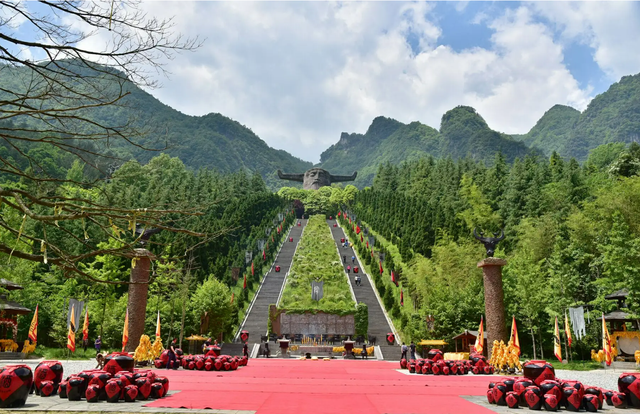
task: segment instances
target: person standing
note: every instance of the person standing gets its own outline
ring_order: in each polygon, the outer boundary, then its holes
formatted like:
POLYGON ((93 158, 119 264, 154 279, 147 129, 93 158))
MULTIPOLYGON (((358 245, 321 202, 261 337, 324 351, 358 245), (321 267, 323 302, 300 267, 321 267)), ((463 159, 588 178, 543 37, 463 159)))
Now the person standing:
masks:
POLYGON ((343 263, 347 264, 346 263, 346 255, 343 255, 343 263))
POLYGON ((101 336, 98 336, 94 343, 94 344, 96 351, 96 357, 100 352, 102 343, 101 338, 101 336))
POLYGON ((177 341, 174 337, 169 347, 167 357, 168 355, 167 365, 166 369, 172 369, 176 362, 176 356, 175 352, 177 345, 177 341))
POLYGON ((351 266, 347 266, 346 270, 348 274, 349 273, 351 272, 351 266))
POLYGON ((246 341, 243 346, 243 354, 248 360, 249 355, 248 354, 248 345, 246 341))
POLYGON ((366 344, 363 344, 363 348, 361 353, 363 358, 364 359, 368 359, 368 355, 367 348, 366 344))
POLYGON ((411 359, 413 360, 417 359, 415 357, 415 353, 416 347, 413 341, 410 344, 411 355, 411 359))
POLYGON ((401 358, 406 360, 407 356, 408 348, 404 342, 403 341, 401 348, 401 353, 402 351, 401 358))
POLYGON ((352 263, 355 263, 355 256, 352 256, 351 260, 352 258, 352 263))

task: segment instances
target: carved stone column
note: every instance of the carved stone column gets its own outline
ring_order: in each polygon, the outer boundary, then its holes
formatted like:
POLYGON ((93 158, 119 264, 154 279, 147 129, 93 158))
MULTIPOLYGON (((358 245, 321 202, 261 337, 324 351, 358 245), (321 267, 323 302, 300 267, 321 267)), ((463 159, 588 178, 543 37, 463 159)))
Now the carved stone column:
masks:
POLYGON ((487 339, 487 354, 490 358, 494 340, 501 341, 499 340, 507 341, 507 332, 505 318, 504 296, 502 278, 502 266, 506 265, 507 261, 503 259, 491 257, 487 257, 478 263, 478 267, 482 268, 483 272, 486 324, 486 328, 485 335, 487 339))
POLYGON ((155 256, 149 251, 143 248, 135 248, 132 256, 136 259, 135 267, 131 268, 130 279, 130 283, 128 291, 128 299, 129 321, 128 327, 129 339, 124 352, 134 352, 138 345, 141 337, 144 333, 148 291, 148 287, 150 272, 151 260, 155 260, 155 256))

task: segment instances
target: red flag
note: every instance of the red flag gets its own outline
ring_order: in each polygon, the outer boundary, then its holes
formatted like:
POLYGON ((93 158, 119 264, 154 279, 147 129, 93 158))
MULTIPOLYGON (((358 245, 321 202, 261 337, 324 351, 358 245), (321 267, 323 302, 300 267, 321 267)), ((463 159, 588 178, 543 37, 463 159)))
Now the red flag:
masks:
POLYGON ((263 252, 263 260, 266 261, 266 254, 264 249, 263 252))
POLYGON ((400 303, 402 307, 404 305, 403 294, 403 289, 401 289, 400 298, 400 303))
POLYGON ((252 261, 251 266, 251 273, 253 277, 255 275, 254 268, 254 264, 252 261))
POLYGON ((361 233, 361 242, 365 241, 363 240, 363 236, 361 233))
POLYGON ((30 342, 35 344, 37 342, 37 338, 38 316, 38 305, 37 305, 29 330, 28 337, 30 341, 30 342))
POLYGON ((371 251, 371 256, 373 259, 374 256, 372 248, 371 251))
POLYGON ((352 230, 355 231, 355 224, 352 224, 352 230))
POLYGON ((278 226, 277 229, 277 233, 280 234, 280 226, 278 226))
POLYGON ((366 244, 367 250, 369 248, 369 244, 367 240, 366 244))
POLYGON ((391 277, 392 281, 396 286, 397 287, 398 287, 398 283, 395 277, 395 275, 392 269, 391 273, 391 277))
POLYGON ((230 303, 233 303, 234 299, 234 294, 232 291, 232 295, 231 298, 230 303))
POLYGON ((356 226, 356 234, 360 234, 361 229, 360 228, 359 226, 356 226))
POLYGON ((337 217, 340 218, 341 217, 341 213, 340 210, 337 214, 337 217))
POLYGON ((380 274, 382 275, 383 273, 383 269, 381 261, 379 263, 380 274))
POLYGON ((568 319, 566 312, 565 313, 565 334, 567 339, 568 345, 570 348, 572 345, 572 337, 570 329, 570 327, 568 319))
POLYGON ((272 233, 272 239, 271 237, 272 241, 273 243, 274 241, 274 237, 272 233))
POLYGON ((246 274, 244 274, 244 278, 243 289, 246 289, 247 287, 247 279, 246 274))

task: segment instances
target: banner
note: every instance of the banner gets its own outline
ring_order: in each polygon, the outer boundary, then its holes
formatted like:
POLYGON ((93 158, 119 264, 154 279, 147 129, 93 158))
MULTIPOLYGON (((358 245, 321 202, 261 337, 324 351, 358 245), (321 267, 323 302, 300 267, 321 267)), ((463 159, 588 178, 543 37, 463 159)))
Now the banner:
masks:
POLYGON ((161 329, 160 314, 158 309, 157 318, 157 323, 155 335, 158 340, 161 336, 161 329))
POLYGON ((83 337, 83 341, 88 341, 89 337, 89 320, 88 307, 87 305, 83 327, 83 332, 82 330, 83 337))
POLYGON ((481 321, 479 327, 478 333, 474 347, 476 353, 481 354, 483 353, 484 334, 483 323, 483 318, 481 315, 481 321))
POLYGON ((372 248, 375 247, 375 238, 374 236, 370 236, 368 237, 369 243, 369 244, 372 248))
POLYGON ((512 344, 517 350, 517 354, 518 356, 521 354, 521 350, 519 340, 516 323, 515 316, 513 316, 512 325, 511 335, 510 340, 512 344))
POLYGON ((38 316, 38 306, 37 304, 36 309, 34 315, 31 322, 29 331, 28 336, 29 339, 32 344, 34 344, 37 342, 37 338, 38 316))
POLYGON ((67 347, 71 352, 75 352, 76 347, 75 346, 75 329, 76 327, 75 310, 76 309, 72 308, 69 313, 70 319, 70 323, 68 328, 67 343, 67 347))
POLYGON ((124 352, 126 345, 128 342, 129 337, 128 332, 128 308, 127 308, 125 316, 125 317, 122 340, 122 352, 124 352))
POLYGON ((559 329, 558 320, 557 316, 555 317, 554 340, 554 354, 559 361, 562 362, 562 354, 559 329))
MULTIPOLYGON (((67 327, 71 326, 71 317, 73 313, 75 323, 76 322, 81 319, 81 313, 84 307, 84 302, 79 301, 75 299, 70 298, 69 301, 69 308, 68 306, 69 311, 67 317, 67 327)), ((74 332, 76 332, 80 326, 76 323, 74 325, 74 332)))
POLYGON ((312 281, 311 284, 311 292, 312 300, 314 300, 318 301, 322 299, 323 295, 323 283, 325 282, 319 281, 321 282, 312 281))
POLYGON ((604 313, 602 313, 602 319, 603 341, 603 351, 606 365, 609 366, 611 365, 613 356, 612 353, 611 340, 606 324, 604 313))
POLYGON ((247 250, 245 253, 245 264, 249 264, 252 260, 252 251, 247 250))
POLYGON ((567 340, 568 346, 571 347, 572 345, 572 339, 570 327, 567 314, 565 310, 565 333, 567 340))

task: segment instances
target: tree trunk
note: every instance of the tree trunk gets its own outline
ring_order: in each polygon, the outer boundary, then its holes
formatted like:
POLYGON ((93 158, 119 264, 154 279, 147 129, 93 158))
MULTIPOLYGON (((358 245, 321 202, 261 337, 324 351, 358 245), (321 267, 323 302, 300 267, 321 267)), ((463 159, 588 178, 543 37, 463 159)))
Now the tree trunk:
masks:
POLYGON ((541 334, 541 330, 539 328, 538 332, 539 338, 539 347, 541 355, 541 359, 544 360, 544 356, 543 343, 541 334))
POLYGON ((532 338, 533 356, 534 360, 536 360, 537 359, 536 348, 534 332, 532 327, 530 327, 530 330, 532 338))
POLYGON ((174 319, 175 299, 172 296, 172 303, 171 320, 169 328, 169 334, 167 344, 167 349, 168 349, 172 339, 172 327, 174 320, 174 319))
POLYGON ((106 291, 103 300, 103 311, 100 326, 100 335, 102 338, 103 334, 103 327, 106 310, 107 298, 107 296, 106 291))

